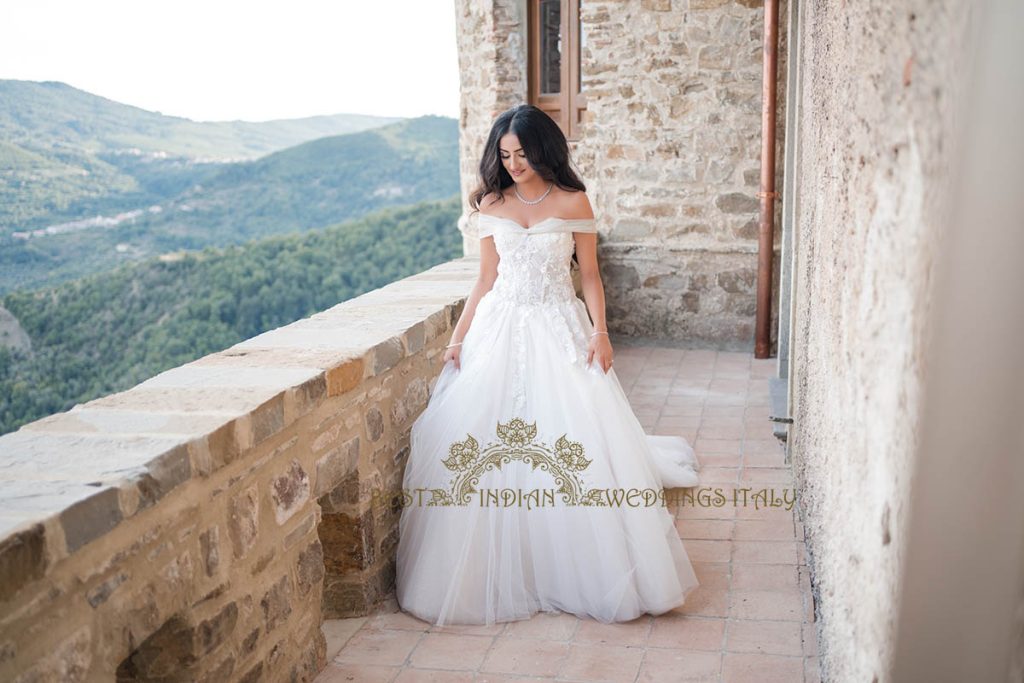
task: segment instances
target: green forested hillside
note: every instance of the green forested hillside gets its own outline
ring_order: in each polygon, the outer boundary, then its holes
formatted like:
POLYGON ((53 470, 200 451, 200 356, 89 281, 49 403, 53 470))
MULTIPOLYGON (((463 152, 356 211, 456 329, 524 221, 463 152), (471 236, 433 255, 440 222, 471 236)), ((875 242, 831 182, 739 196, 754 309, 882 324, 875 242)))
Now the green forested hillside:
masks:
MULTIPOLYGON (((139 215, 112 226, 89 226, 79 230, 21 238, 0 234, 0 293, 51 285, 166 252, 243 243, 255 238, 315 228, 358 217, 377 209, 450 196, 458 190, 458 122, 446 117, 424 116, 353 134, 316 139, 251 161, 203 166, 162 164, 158 168, 139 158, 125 157, 118 168, 131 176, 134 189, 117 185, 118 176, 110 174, 111 194, 80 205, 95 209, 93 215, 114 209, 116 204, 134 198, 123 209, 147 209, 139 215)), ((0 201, 5 191, 18 196, 22 202, 44 205, 52 186, 41 180, 19 187, 0 185, 0 201)), ((35 157, 7 148, 7 157, 24 169, 31 167, 35 157)), ((77 159, 75 169, 95 159, 77 159)), ((91 172, 105 173, 100 160, 91 172)), ((54 183, 72 182, 65 178, 54 183)))
POLYGON ((126 389, 160 372, 328 308, 334 304, 461 255, 461 238, 455 224, 461 209, 457 195, 449 199, 383 210, 346 223, 301 234, 268 238, 242 246, 208 249, 173 260, 154 259, 127 264, 113 271, 68 282, 52 289, 8 294, 1 300, 32 340, 31 353, 0 348, 0 434, 89 399, 126 389))
POLYGON ((450 196, 458 191, 458 131, 455 119, 436 116, 422 116, 361 133, 317 139, 252 161, 227 165, 200 185, 191 187, 165 206, 159 214, 145 218, 145 226, 189 237, 197 246, 222 245, 283 232, 325 225, 387 206, 403 205, 450 196))

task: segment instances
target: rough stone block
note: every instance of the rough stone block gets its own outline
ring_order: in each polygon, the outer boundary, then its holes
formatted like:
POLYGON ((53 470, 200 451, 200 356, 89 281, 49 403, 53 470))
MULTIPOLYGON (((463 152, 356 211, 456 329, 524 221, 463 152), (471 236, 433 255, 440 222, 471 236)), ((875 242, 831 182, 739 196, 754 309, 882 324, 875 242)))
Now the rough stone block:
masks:
POLYGON ((408 422, 421 412, 427 403, 428 395, 428 389, 426 380, 420 377, 411 380, 407 385, 402 395, 395 400, 391 408, 391 424, 393 429, 403 429, 408 422))
POLYGON ((271 485, 271 496, 274 506, 275 519, 279 525, 283 524, 297 512, 310 497, 310 483, 308 475, 297 459, 292 459, 286 471, 274 479, 271 485))
POLYGON ((336 488, 329 492, 318 500, 324 514, 335 512, 344 511, 357 505, 360 501, 360 494, 361 488, 358 470, 354 470, 348 474, 336 488))
POLYGON ((426 339, 426 325, 424 321, 419 321, 412 326, 404 335, 405 343, 405 351, 406 355, 414 355, 423 349, 426 339))
POLYGON ((132 480, 139 494, 138 510, 142 510, 150 507, 180 485, 190 480, 192 476, 191 459, 188 447, 184 445, 180 445, 155 459, 146 465, 146 470, 132 480))
POLYGON ((389 370, 399 363, 404 356, 404 349, 400 338, 394 337, 378 344, 372 348, 373 358, 373 376, 379 375, 389 370))
POLYGON ((318 539, 306 548, 299 556, 297 571, 297 583, 299 594, 303 596, 307 595, 311 589, 322 581, 325 575, 323 547, 322 543, 318 539))
POLYGON ((120 503, 119 490, 113 487, 99 488, 95 494, 70 506, 59 515, 65 537, 67 552, 72 553, 91 541, 96 539, 113 529, 123 518, 120 503))
POLYGON ((36 523, 9 536, 0 542, 0 603, 7 602, 25 585, 43 577, 48 567, 46 554, 45 529, 42 524, 36 523))
POLYGON ((291 599, 292 591, 291 583, 288 575, 284 575, 278 579, 264 595, 260 602, 264 620, 264 633, 269 633, 286 620, 292 611, 292 603, 291 599))
POLYGON ((254 484, 231 498, 229 509, 229 518, 228 523, 229 535, 232 545, 234 557, 242 559, 255 544, 258 532, 258 486, 254 484))
POLYGON ((210 527, 200 534, 200 549, 203 568, 207 576, 211 577, 215 575, 220 565, 220 557, 219 526, 215 524, 210 527))
POLYGON ((316 509, 310 511, 296 527, 285 536, 284 543, 284 548, 286 551, 308 537, 313 531, 318 518, 316 509))
POLYGON ((372 509, 360 515, 352 515, 344 513, 325 513, 318 529, 325 556, 325 568, 328 573, 340 576, 360 571, 372 565, 375 559, 374 526, 374 514, 372 509))
POLYGON ((718 208, 725 213, 732 214, 741 214, 754 213, 758 211, 760 206, 759 201, 755 198, 743 193, 732 192, 720 195, 716 198, 715 203, 718 208))
POLYGON ((257 445, 282 430, 284 426, 284 399, 283 394, 279 394, 254 410, 250 414, 252 421, 252 428, 253 434, 252 445, 257 445))
POLYGON ((360 448, 360 439, 357 435, 331 451, 316 462, 316 481, 313 495, 318 498, 338 488, 344 480, 354 472, 358 463, 360 448))
POLYGON ((335 367, 331 368, 326 372, 327 388, 327 396, 331 397, 342 395, 360 385, 364 377, 365 361, 361 357, 347 360, 335 367))
POLYGON ((377 442, 383 436, 385 429, 383 415, 378 407, 374 406, 367 409, 365 418, 368 440, 372 443, 377 442))
POLYGON ((322 401, 327 393, 327 381, 324 375, 319 374, 315 377, 310 379, 298 386, 290 389, 286 392, 284 404, 285 424, 290 424, 313 411, 322 401))

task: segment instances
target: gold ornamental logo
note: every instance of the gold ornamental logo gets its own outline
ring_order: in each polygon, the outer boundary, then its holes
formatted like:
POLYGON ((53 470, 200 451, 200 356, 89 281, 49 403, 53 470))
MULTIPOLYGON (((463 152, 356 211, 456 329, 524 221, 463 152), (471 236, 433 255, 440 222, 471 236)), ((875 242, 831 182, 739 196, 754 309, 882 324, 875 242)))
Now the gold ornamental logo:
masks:
POLYGON ((429 489, 432 497, 426 505, 465 506, 472 501, 482 476, 489 471, 498 470, 515 461, 527 464, 534 470, 548 472, 557 487, 555 491, 567 505, 607 505, 602 496, 604 489, 588 489, 579 474, 593 462, 586 458, 583 444, 568 439, 566 433, 557 439, 553 447, 536 440, 537 432, 536 422, 528 424, 521 418, 517 417, 505 423, 498 422, 496 432, 499 440, 482 448, 476 438, 467 433, 467 440, 455 442, 450 446, 448 457, 441 462, 453 473, 449 488, 429 489))

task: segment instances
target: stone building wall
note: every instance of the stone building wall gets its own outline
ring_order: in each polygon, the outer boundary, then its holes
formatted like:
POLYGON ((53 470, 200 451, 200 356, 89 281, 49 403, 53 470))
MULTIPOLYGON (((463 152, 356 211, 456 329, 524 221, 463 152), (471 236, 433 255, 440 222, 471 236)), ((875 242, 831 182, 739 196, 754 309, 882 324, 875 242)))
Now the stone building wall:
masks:
POLYGON ((923 359, 931 301, 929 291, 940 228, 950 198, 949 185, 955 146, 955 104, 963 98, 957 78, 967 60, 965 41, 971 3, 874 0, 860 3, 802 2, 799 39, 802 92, 794 131, 798 144, 792 379, 795 401, 789 440, 798 483, 817 605, 821 659, 826 681, 887 681, 894 637, 912 461, 919 442, 918 411, 925 371, 923 359))
MULTIPOLYGON (((593 204, 599 228, 599 252, 610 330, 636 337, 652 337, 692 345, 736 349, 751 349, 754 334, 760 159, 763 8, 760 0, 641 0, 606 2, 581 1, 581 18, 586 36, 580 75, 589 101, 586 122, 571 150, 593 204)), ((494 116, 527 98, 525 0, 460 0, 457 4, 461 86, 461 159, 464 196, 475 185, 480 154, 494 116)), ((778 146, 781 169, 785 75, 785 2, 780 11, 778 146)), ((476 230, 464 217, 461 222, 467 254, 479 254, 476 230)), ((776 227, 775 258, 777 263, 780 230, 776 227)))

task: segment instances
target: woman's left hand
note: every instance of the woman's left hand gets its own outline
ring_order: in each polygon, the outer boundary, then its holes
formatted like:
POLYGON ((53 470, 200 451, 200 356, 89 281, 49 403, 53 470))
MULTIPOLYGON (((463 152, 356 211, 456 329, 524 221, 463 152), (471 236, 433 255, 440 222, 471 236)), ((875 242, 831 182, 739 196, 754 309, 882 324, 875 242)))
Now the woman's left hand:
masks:
POLYGON ((599 334, 591 337, 588 347, 587 365, 589 366, 595 360, 606 374, 611 367, 613 362, 613 350, 607 334, 599 334))

